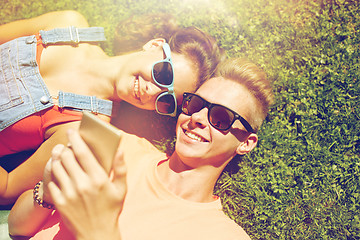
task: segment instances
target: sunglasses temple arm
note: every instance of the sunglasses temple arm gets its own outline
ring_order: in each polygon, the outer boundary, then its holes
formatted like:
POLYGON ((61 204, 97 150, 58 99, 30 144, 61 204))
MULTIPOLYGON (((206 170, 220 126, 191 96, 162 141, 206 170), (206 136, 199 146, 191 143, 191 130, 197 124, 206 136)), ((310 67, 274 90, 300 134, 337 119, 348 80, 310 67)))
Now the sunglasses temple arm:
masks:
POLYGON ((240 121, 248 132, 252 133, 256 133, 255 132, 251 126, 245 119, 240 116, 239 115, 239 119, 240 121))

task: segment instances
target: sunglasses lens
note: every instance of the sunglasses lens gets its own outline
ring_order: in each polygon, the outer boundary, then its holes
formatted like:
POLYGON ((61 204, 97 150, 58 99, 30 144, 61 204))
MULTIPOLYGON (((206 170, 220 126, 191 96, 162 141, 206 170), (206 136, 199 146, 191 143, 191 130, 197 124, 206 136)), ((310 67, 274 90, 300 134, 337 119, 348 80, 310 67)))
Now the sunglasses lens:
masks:
POLYGON ((229 128, 232 123, 235 116, 234 116, 232 112, 221 106, 213 106, 210 111, 209 114, 209 120, 212 125, 220 130, 224 130, 229 128))
POLYGON ((184 99, 182 107, 182 111, 187 115, 191 115, 194 113, 198 112, 203 108, 204 104, 203 100, 202 99, 198 97, 193 95, 189 95, 184 99))
POLYGON ((173 82, 173 70, 172 66, 170 62, 158 62, 160 63, 156 63, 153 67, 153 76, 156 81, 160 84, 165 85, 167 86, 172 84, 173 82))
POLYGON ((169 114, 174 113, 176 108, 176 104, 174 96, 170 94, 166 94, 161 96, 157 99, 156 105, 157 103, 157 111, 160 113, 165 114, 169 114))

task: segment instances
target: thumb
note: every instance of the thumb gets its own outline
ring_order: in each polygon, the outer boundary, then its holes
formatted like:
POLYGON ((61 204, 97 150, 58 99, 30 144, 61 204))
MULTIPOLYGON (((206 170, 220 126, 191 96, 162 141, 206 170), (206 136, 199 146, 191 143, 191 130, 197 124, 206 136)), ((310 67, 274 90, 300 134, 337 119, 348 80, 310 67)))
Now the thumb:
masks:
POLYGON ((122 151, 118 151, 113 162, 113 182, 118 190, 125 193, 126 191, 127 186, 126 185, 126 175, 127 171, 124 159, 124 156, 122 151))

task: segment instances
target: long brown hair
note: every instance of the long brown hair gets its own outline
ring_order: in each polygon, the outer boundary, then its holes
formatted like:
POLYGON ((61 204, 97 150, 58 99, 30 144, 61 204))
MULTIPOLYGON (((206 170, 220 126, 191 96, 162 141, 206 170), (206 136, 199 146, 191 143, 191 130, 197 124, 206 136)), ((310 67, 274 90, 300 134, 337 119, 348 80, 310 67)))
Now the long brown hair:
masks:
POLYGON ((194 68, 198 74, 197 88, 205 81, 214 75, 218 65, 224 58, 224 52, 217 44, 214 38, 196 27, 180 27, 172 15, 161 13, 136 16, 134 16, 119 23, 118 27, 116 28, 114 42, 114 53, 117 55, 136 50, 140 50, 143 45, 150 40, 156 38, 164 38, 169 44, 172 52, 174 52, 185 55, 194 64, 194 68))

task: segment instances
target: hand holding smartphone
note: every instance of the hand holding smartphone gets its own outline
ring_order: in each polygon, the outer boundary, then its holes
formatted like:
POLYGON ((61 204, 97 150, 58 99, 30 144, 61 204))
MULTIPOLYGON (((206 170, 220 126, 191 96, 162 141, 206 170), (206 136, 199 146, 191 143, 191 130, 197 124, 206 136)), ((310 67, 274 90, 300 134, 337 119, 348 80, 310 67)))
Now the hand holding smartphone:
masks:
POLYGON ((84 111, 79 130, 81 136, 106 172, 109 173, 112 167, 112 163, 118 147, 121 137, 121 133, 119 129, 109 123, 105 122, 100 119, 95 115, 89 112, 84 111))

